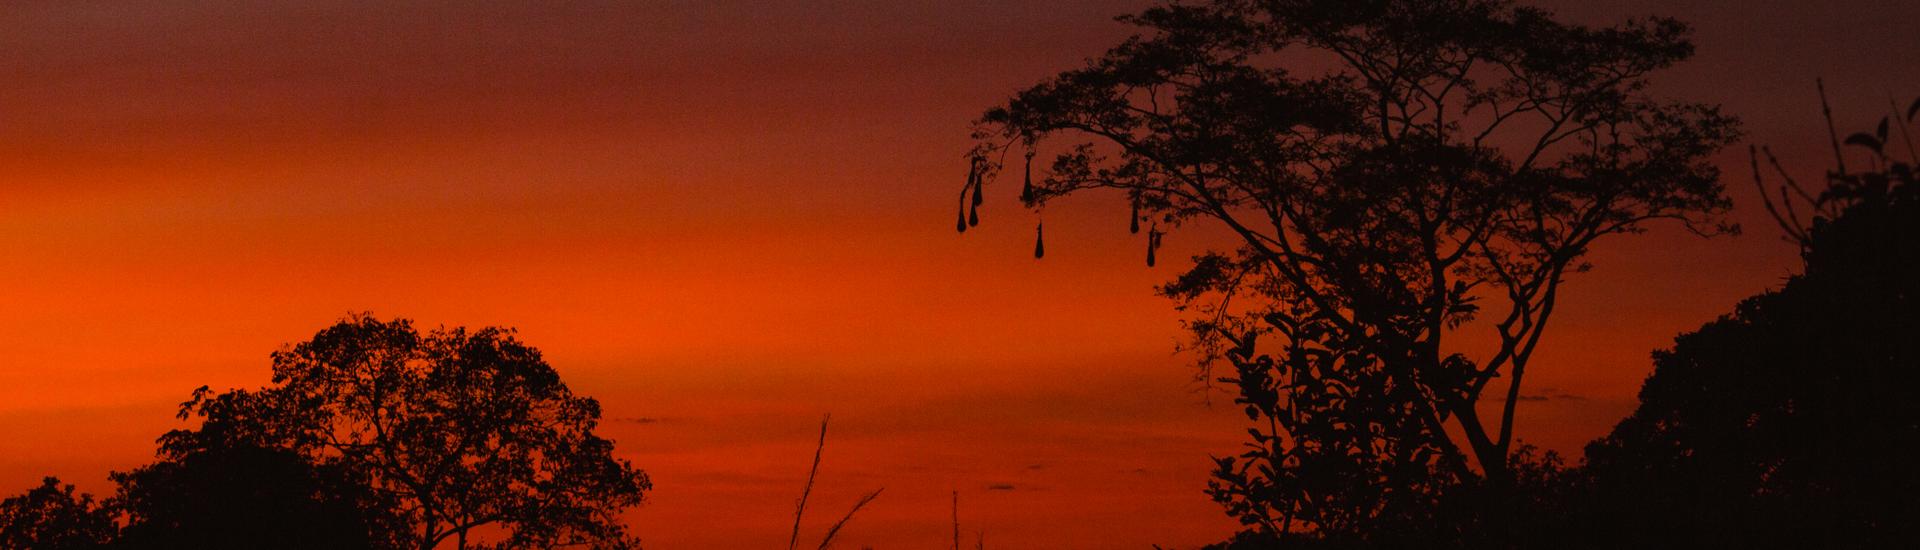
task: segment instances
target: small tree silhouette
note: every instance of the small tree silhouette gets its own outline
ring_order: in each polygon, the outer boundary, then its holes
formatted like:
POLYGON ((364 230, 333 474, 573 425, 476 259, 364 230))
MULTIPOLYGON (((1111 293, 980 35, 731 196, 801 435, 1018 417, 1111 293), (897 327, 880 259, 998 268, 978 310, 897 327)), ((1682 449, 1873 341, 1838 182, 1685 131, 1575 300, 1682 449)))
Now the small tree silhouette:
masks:
POLYGON ((640 502, 650 483, 645 474, 612 455, 612 443, 592 433, 602 412, 593 399, 573 395, 535 349, 520 343, 508 329, 437 329, 421 335, 405 320, 382 321, 358 314, 318 333, 313 339, 273 353, 274 385, 256 391, 240 390, 215 394, 201 387, 181 409, 181 417, 198 416, 203 422, 197 430, 178 430, 161 437, 163 457, 182 461, 206 449, 240 444, 289 451, 323 470, 336 470, 363 485, 374 501, 393 503, 392 511, 405 525, 407 546, 427 550, 449 541, 464 549, 479 542, 471 535, 478 527, 499 535, 488 548, 544 548, 563 545, 609 548, 634 547, 617 513, 640 502))
POLYGON ((1080 68, 1026 89, 980 119, 957 228, 977 225, 984 188, 996 180, 1017 148, 1026 159, 1022 201, 1036 209, 1055 199, 1095 189, 1118 189, 1131 203, 1130 231, 1146 230, 1147 263, 1152 264, 1166 229, 1194 221, 1216 222, 1240 238, 1232 251, 1206 253, 1184 274, 1160 290, 1186 310, 1204 363, 1224 359, 1253 428, 1247 453, 1220 459, 1211 494, 1242 522, 1271 538, 1306 529, 1327 536, 1365 538, 1391 534, 1367 525, 1400 516, 1400 525, 1424 524, 1440 489, 1480 476, 1509 485, 1515 409, 1526 372, 1568 275, 1586 270, 1585 253, 1601 237, 1641 231, 1649 220, 1674 219, 1703 234, 1729 229, 1718 216, 1730 205, 1709 156, 1736 137, 1736 123, 1712 106, 1660 100, 1645 93, 1646 76, 1691 55, 1685 24, 1650 17, 1603 29, 1560 23, 1545 12, 1499 0, 1215 0, 1161 5, 1122 19, 1146 30, 1080 68), (1490 353, 1470 357, 1449 335, 1490 308, 1498 346, 1490 353), (1476 406, 1490 385, 1505 377, 1500 418, 1483 421, 1476 406), (1036 152, 1054 141, 1065 141, 1042 179, 1031 176, 1036 152))
POLYGON ((318 333, 313 339, 274 353, 274 386, 216 394, 202 386, 181 408, 179 417, 201 419, 198 429, 171 431, 160 438, 160 462, 112 475, 119 492, 103 505, 52 478, 27 493, 0 502, 0 548, 63 549, 102 548, 404 548, 433 549, 449 542, 460 548, 527 549, 565 546, 608 549, 636 547, 617 514, 640 501, 651 485, 645 474, 611 455, 612 443, 592 434, 601 413, 595 400, 572 395, 536 350, 517 341, 507 329, 415 331, 408 320, 385 321, 358 314, 318 333), (484 528, 492 541, 472 535, 484 528))

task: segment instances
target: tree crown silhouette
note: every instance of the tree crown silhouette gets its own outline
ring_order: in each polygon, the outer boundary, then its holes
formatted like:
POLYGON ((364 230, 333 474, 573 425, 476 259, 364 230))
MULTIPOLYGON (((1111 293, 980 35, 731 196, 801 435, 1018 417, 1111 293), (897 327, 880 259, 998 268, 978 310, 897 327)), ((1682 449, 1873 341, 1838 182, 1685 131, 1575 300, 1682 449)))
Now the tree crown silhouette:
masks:
POLYGON ((1684 23, 1649 17, 1602 29, 1558 22, 1547 12, 1498 0, 1216 0, 1160 5, 1122 19, 1145 30, 1079 69, 1062 72, 986 112, 978 124, 959 228, 977 223, 983 189, 1006 171, 1008 155, 1025 154, 1024 202, 1031 207, 1094 189, 1118 189, 1133 204, 1132 231, 1145 226, 1149 265, 1167 229, 1197 221, 1215 222, 1239 238, 1231 250, 1207 253, 1161 291, 1194 315, 1188 322, 1206 362, 1224 358, 1250 419, 1258 421, 1247 454, 1221 459, 1214 493, 1239 519, 1268 532, 1345 529, 1399 505, 1432 499, 1420 483, 1479 476, 1506 480, 1520 386, 1568 275, 1586 270, 1585 253, 1603 236, 1642 231, 1652 220, 1672 219, 1701 234, 1732 229, 1719 216, 1730 206, 1709 155, 1737 137, 1736 122, 1709 105, 1659 99, 1647 92, 1647 76, 1692 54, 1684 23), (1449 335, 1490 311, 1496 344, 1490 353, 1470 355, 1449 335), (1498 378, 1506 378, 1500 418, 1483 421, 1475 405, 1498 378), (1043 146, 1056 151, 1043 176, 1035 180, 1031 163, 1043 146), (1449 433, 1461 434, 1471 459, 1449 433))
POLYGON ((350 317, 303 342, 273 353, 273 386, 215 394, 203 387, 181 408, 181 417, 198 416, 203 424, 196 430, 177 430, 162 437, 162 456, 176 459, 207 449, 241 444, 291 450, 319 467, 339 469, 371 490, 373 498, 391 502, 407 529, 409 546, 428 550, 450 540, 460 547, 541 548, 563 544, 620 549, 634 545, 617 513, 640 502, 650 483, 647 475, 612 455, 612 442, 593 434, 601 412, 594 399, 573 395, 535 349, 520 343, 509 329, 437 329, 421 334, 405 319, 383 321, 362 315, 350 317), (499 534, 483 545, 475 531, 499 534))

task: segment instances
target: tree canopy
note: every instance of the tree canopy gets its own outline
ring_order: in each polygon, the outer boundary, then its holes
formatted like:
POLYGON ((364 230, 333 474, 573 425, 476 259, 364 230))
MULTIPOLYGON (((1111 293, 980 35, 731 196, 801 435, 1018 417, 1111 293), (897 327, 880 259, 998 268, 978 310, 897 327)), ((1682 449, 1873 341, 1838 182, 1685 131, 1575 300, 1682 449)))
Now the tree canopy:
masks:
POLYGON ((273 386, 215 394, 202 387, 182 408, 181 417, 198 416, 203 424, 196 430, 177 430, 162 437, 162 456, 179 459, 201 451, 240 444, 291 451, 319 468, 334 469, 369 490, 368 498, 387 503, 406 532, 398 536, 408 547, 428 549, 450 540, 462 548, 544 548, 562 544, 621 549, 635 545, 617 514, 639 503, 651 483, 646 475, 612 454, 612 442, 593 434, 601 413, 596 400, 573 395, 537 351, 514 338, 511 330, 495 328, 416 331, 408 320, 381 321, 365 315, 351 317, 273 355, 273 386), (478 533, 495 534, 483 542, 478 533))
POLYGON ((1145 226, 1149 265, 1167 230, 1198 221, 1215 223, 1239 237, 1233 247, 1200 255, 1186 272, 1160 289, 1186 310, 1205 363, 1224 359, 1253 427, 1248 453, 1221 459, 1213 493, 1237 517, 1258 531, 1284 533, 1305 529, 1361 535, 1361 521, 1432 500, 1434 488, 1481 476, 1507 483, 1520 385, 1568 275, 1586 270, 1585 255, 1601 237, 1642 231, 1651 220, 1676 220, 1700 234, 1730 230, 1720 217, 1730 204, 1709 156, 1737 137, 1736 122, 1711 105, 1662 99, 1647 92, 1648 76, 1692 55, 1687 26, 1670 18, 1639 18, 1605 28, 1563 23, 1545 11, 1498 0, 1214 0, 1160 5, 1122 19, 1143 30, 1098 58, 1021 91, 980 118, 958 228, 977 224, 983 190, 1007 171, 1009 155, 1024 155, 1023 202, 1037 209, 1059 198, 1103 188, 1123 193, 1132 205, 1131 231, 1145 226), (1489 318, 1494 351, 1470 356, 1451 334, 1489 318), (1481 419, 1477 405, 1490 386, 1504 402, 1498 419, 1481 419), (1032 163, 1042 149, 1053 155, 1036 179, 1032 163))
POLYGON ((596 400, 574 395, 535 349, 517 341, 511 329, 437 329, 420 333, 405 319, 385 321, 357 314, 319 332, 311 339, 274 352, 272 386, 216 393, 203 386, 180 409, 179 418, 200 420, 198 427, 171 431, 161 437, 158 462, 111 476, 119 491, 101 504, 50 477, 40 487, 0 502, 0 548, 71 550, 110 548, 194 548, 432 549, 447 546, 501 550, 564 547, 618 549, 638 547, 618 514, 642 501, 650 478, 612 453, 612 442, 593 434, 601 413, 596 400))

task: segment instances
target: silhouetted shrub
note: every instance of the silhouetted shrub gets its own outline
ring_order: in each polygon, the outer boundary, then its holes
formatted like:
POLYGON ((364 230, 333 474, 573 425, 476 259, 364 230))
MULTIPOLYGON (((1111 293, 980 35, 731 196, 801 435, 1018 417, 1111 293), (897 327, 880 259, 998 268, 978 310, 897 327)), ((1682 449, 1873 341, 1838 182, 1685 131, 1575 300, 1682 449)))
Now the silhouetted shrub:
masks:
POLYGON ((1909 166, 1896 162, 1871 173, 1835 174, 1832 184, 1846 198, 1837 218, 1816 217, 1805 237, 1805 271, 1778 290, 1744 300, 1734 313, 1678 338, 1672 348, 1655 354, 1656 368, 1641 390, 1639 409, 1586 451, 1594 509, 1585 536, 1619 545, 1682 545, 1708 547, 1900 547, 1920 539, 1920 471, 1912 464, 1920 452, 1920 403, 1911 394, 1920 381, 1920 205, 1909 166))

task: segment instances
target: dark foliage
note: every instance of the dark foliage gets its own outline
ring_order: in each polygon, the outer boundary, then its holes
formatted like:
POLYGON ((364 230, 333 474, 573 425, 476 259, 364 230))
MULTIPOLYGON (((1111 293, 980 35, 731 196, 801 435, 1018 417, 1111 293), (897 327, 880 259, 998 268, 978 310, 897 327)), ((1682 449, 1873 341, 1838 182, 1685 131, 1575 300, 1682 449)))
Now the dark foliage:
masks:
POLYGON ((112 514, 98 504, 87 493, 76 494, 74 486, 61 484, 57 478, 46 477, 41 485, 22 494, 0 501, 0 548, 10 549, 59 550, 88 550, 102 548, 112 539, 116 528, 112 514))
POLYGON ((1920 476, 1910 462, 1920 451, 1920 402, 1908 395, 1920 380, 1920 190, 1907 163, 1881 163, 1878 171, 1832 174, 1821 210, 1840 212, 1836 218, 1816 217, 1802 234, 1806 269, 1780 289, 1745 300, 1734 313, 1678 338, 1672 348, 1655 354, 1656 369, 1642 388, 1640 407, 1609 435, 1587 447, 1589 484, 1597 507, 1588 536, 1630 547, 1651 544, 1724 547, 1901 547, 1920 539, 1920 476))
POLYGON ((282 549, 344 550, 398 547, 404 533, 395 518, 382 517, 391 506, 377 501, 337 466, 313 467, 302 456, 287 450, 245 446, 221 446, 184 452, 173 458, 112 476, 121 487, 112 504, 130 520, 118 537, 116 547, 132 549, 282 549))

